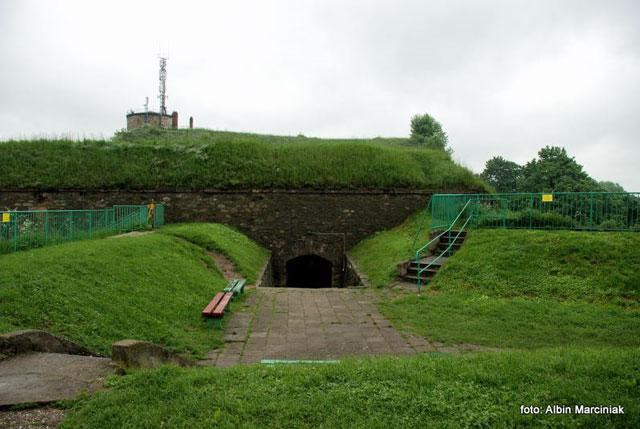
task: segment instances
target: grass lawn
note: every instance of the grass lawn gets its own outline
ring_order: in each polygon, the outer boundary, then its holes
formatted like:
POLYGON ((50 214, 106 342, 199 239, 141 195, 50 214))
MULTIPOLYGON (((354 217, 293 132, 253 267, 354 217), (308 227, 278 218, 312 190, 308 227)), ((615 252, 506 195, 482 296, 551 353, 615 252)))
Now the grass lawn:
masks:
POLYGON ((237 367, 225 370, 213 368, 185 369, 170 367, 153 370, 135 371, 121 378, 112 378, 110 390, 77 402, 63 424, 67 428, 146 427, 206 428, 213 427, 342 427, 346 428, 445 427, 517 427, 521 426, 550 427, 636 427, 640 426, 639 349, 598 348, 590 349, 557 348, 540 350, 478 354, 455 357, 425 355, 411 358, 389 358, 370 360, 349 360, 339 364, 309 367, 237 367), (624 415, 562 415, 544 414, 547 405, 569 405, 573 410, 575 405, 619 405, 624 407, 624 415), (542 415, 520 415, 520 405, 542 406, 542 415))
POLYGON ((380 304, 382 313, 391 320, 394 326, 419 334, 431 340, 449 343, 469 343, 502 348, 518 348, 529 349, 564 345, 587 346, 640 346, 640 311, 626 309, 613 305, 576 302, 559 302, 551 299, 499 298, 470 293, 424 294, 403 297, 380 304))
MULTIPOLYGON (((0 332, 31 328, 43 329, 53 333, 63 335, 101 354, 109 355, 112 342, 127 338, 140 339, 164 345, 177 352, 196 357, 221 343, 221 333, 203 323, 200 312, 216 292, 223 289, 226 282, 203 248, 170 235, 170 231, 181 231, 188 236, 190 226, 166 227, 162 233, 154 233, 140 236, 80 241, 0 256, 0 332)), ((264 252, 235 230, 215 226, 199 225, 192 228, 201 235, 218 244, 218 249, 240 260, 258 262, 264 252), (247 248, 248 255, 240 256, 247 248)))
POLYGON ((469 170, 457 164, 443 151, 428 149, 412 144, 406 139, 331 140, 300 137, 285 137, 200 130, 170 130, 144 129, 121 134, 109 141, 87 140, 79 142, 60 140, 40 140, 0 142, 0 188, 10 189, 31 188, 48 189, 71 188, 94 189, 115 189, 298 188, 401 188, 486 190, 488 186, 469 170))
MULTIPOLYGON (((482 229, 472 231, 460 251, 450 258, 431 283, 419 294, 393 295, 380 305, 382 313, 399 328, 414 332, 432 340, 450 343, 470 343, 503 348, 521 348, 528 349, 566 345, 604 346, 640 346, 640 234, 627 233, 554 231, 496 230, 482 229)), ((375 286, 387 285, 395 276, 395 263, 410 252, 410 244, 417 227, 415 216, 400 226, 367 239, 354 248, 351 253, 361 270, 370 277, 375 286)), ((426 233, 420 243, 426 242, 426 233)))

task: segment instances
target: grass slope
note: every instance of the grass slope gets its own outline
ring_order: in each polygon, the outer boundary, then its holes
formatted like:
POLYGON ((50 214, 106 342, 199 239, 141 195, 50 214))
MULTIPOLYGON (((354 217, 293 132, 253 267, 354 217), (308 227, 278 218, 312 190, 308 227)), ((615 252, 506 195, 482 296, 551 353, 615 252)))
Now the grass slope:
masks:
MULTIPOLYGON (((203 323, 200 311, 217 291, 227 284, 203 248, 164 233, 154 233, 140 236, 81 241, 0 256, 0 332, 26 328, 38 328, 65 336, 103 354, 109 355, 111 342, 127 338, 142 339, 165 345, 180 353, 197 356, 221 343, 221 333, 203 323)), ((224 253, 239 255, 245 251, 237 243, 247 243, 246 238, 233 230, 212 226, 208 229, 203 225, 198 229, 211 240, 217 242, 224 253)), ((252 246, 250 259, 257 261, 257 246, 252 246)), ((174 228, 188 233, 188 226, 174 228)))
POLYGON ((429 294, 409 296, 382 304, 383 312, 398 325, 435 340, 447 342, 467 342, 500 347, 532 348, 561 345, 597 345, 640 346, 640 238, 640 234, 624 233, 549 231, 477 230, 471 232, 463 247, 447 262, 428 286, 429 294))
POLYGON ((640 426, 639 351, 604 348, 591 350, 551 349, 529 352, 507 352, 448 357, 423 356, 411 358, 390 358, 371 360, 350 360, 340 364, 309 367, 240 367, 224 370, 214 368, 184 369, 172 367, 134 372, 124 377, 111 380, 111 389, 77 403, 63 423, 62 428, 149 427, 207 428, 212 427, 345 427, 410 427, 575 427, 636 427, 640 426), (624 407, 624 415, 562 415, 544 414, 545 406, 554 405, 619 405, 624 407), (520 405, 543 406, 543 415, 520 415, 520 405))
POLYGON ((370 282, 373 286, 380 287, 387 285, 396 277, 396 264, 409 258, 416 250, 413 246, 414 241, 419 246, 428 241, 430 216, 421 211, 408 218, 404 223, 390 230, 378 232, 362 241, 347 252, 356 261, 358 266, 369 278, 370 282))
POLYGON ((255 283, 269 253, 247 237, 228 226, 220 224, 204 223, 192 223, 166 226, 161 229, 161 233, 175 236, 197 245, 209 251, 216 251, 224 254, 234 263, 235 269, 245 277, 250 284, 255 283))
MULTIPOLYGON (((640 346, 640 234, 595 232, 500 230, 474 230, 463 246, 444 266, 422 295, 410 294, 385 300, 380 309, 395 325, 434 340, 449 343, 471 343, 504 348, 534 348, 567 345, 587 345, 640 346)), ((395 263, 408 251, 417 227, 415 216, 398 227, 367 239, 354 248, 351 253, 361 270, 370 277, 375 286, 387 285, 394 277, 395 263)))
POLYGON ((508 297, 516 296, 609 303, 637 307, 640 302, 640 234, 630 233, 559 231, 481 230, 472 232, 460 251, 449 260, 430 285, 431 289, 451 291, 471 291, 493 296, 508 297))
POLYGON ((487 185, 470 171, 454 163, 445 152, 417 147, 402 139, 341 140, 310 139, 303 137, 281 137, 197 130, 147 130, 125 133, 110 141, 89 141, 77 142, 58 140, 9 141, 0 144, 0 188, 45 188, 192 189, 215 188, 373 188, 380 188, 485 189, 487 185))
POLYGON ((610 305, 575 302, 560 302, 550 299, 498 298, 480 294, 458 293, 409 295, 381 304, 382 313, 392 321, 394 326, 414 332, 432 340, 448 343, 468 343, 494 347, 530 349, 564 345, 587 346, 640 346, 640 312, 610 305))

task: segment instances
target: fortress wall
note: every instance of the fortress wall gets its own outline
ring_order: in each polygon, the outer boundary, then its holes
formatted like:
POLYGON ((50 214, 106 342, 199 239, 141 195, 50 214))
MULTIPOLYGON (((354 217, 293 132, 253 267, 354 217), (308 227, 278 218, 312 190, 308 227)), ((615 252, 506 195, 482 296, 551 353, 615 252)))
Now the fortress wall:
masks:
POLYGON ((361 191, 266 190, 228 191, 214 190, 181 192, 177 191, 71 190, 45 191, 0 191, 0 209, 81 209, 110 207, 115 204, 146 204, 153 200, 166 204, 165 215, 166 223, 204 221, 217 222, 233 226, 272 251, 273 285, 284 285, 286 281, 286 262, 295 257, 308 254, 315 254, 333 262, 333 285, 342 285, 346 271, 345 252, 370 234, 393 227, 401 223, 411 214, 424 207, 432 192, 427 190, 361 191))

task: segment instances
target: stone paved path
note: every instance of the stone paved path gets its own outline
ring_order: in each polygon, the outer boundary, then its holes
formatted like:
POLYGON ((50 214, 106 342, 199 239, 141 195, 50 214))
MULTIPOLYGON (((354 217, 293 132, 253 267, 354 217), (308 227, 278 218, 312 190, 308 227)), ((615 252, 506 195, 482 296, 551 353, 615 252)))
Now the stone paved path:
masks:
POLYGON ((289 288, 260 288, 248 297, 244 305, 236 304, 225 329, 225 347, 209 352, 201 364, 225 367, 241 363, 255 363, 265 359, 336 359, 352 356, 407 355, 422 352, 455 352, 481 349, 472 345, 446 346, 440 343, 427 341, 420 337, 402 335, 380 314, 375 305, 376 295, 365 289, 311 289, 289 288))

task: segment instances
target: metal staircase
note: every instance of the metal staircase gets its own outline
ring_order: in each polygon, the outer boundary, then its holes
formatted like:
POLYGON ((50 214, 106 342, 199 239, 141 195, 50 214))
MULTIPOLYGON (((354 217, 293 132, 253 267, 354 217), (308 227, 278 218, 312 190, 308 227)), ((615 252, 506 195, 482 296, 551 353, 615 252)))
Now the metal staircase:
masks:
POLYGON ((453 230, 448 234, 444 234, 439 238, 436 246, 431 255, 422 258, 418 260, 412 259, 402 264, 399 270, 399 274, 402 279, 408 282, 417 283, 419 279, 419 272, 421 271, 420 279, 423 284, 431 280, 439 270, 441 266, 445 264, 449 256, 453 255, 462 245, 466 237, 466 231, 457 231, 453 230))
POLYGON ((469 199, 449 225, 443 225, 447 228, 441 231, 436 230, 431 232, 432 239, 426 244, 416 250, 414 258, 398 265, 398 271, 401 277, 407 281, 416 282, 419 291, 424 284, 425 284, 433 278, 440 268, 446 261, 448 257, 452 256, 462 246, 467 234, 466 228, 471 225, 471 222, 474 217, 476 208, 475 200, 469 199))

